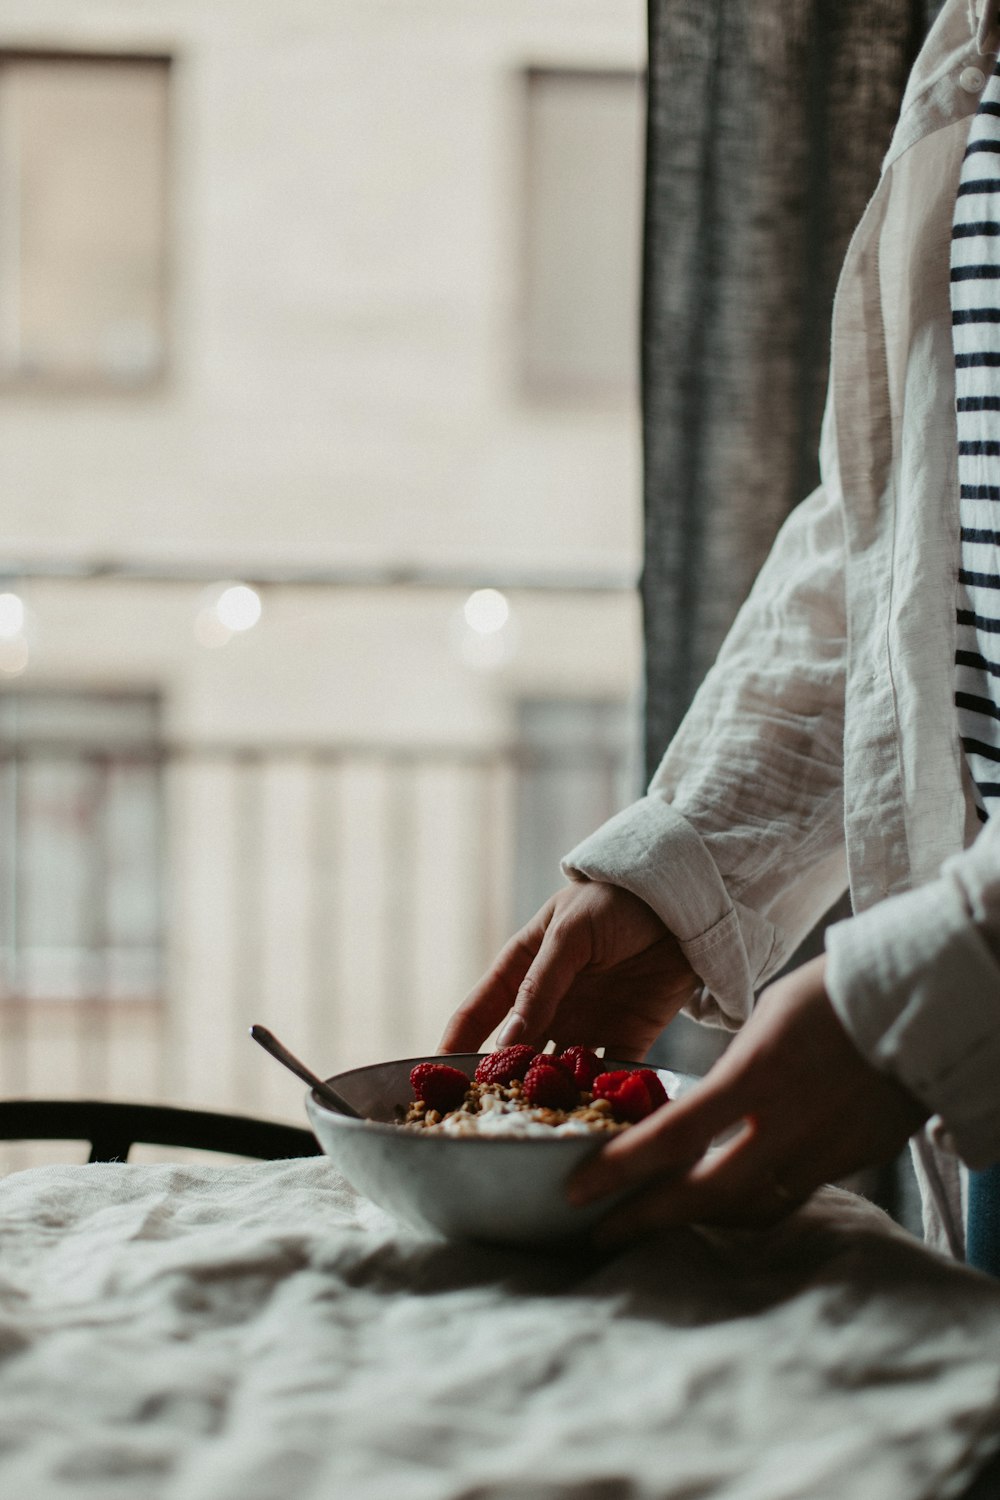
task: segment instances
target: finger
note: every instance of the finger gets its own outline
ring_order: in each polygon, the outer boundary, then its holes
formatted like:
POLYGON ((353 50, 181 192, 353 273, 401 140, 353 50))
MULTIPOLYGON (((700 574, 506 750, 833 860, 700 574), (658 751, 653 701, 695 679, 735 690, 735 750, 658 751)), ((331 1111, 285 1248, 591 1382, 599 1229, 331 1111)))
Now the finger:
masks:
POLYGON ((594 938, 587 912, 576 912, 561 916, 554 908, 537 952, 520 984, 514 1004, 496 1039, 499 1047, 509 1047, 514 1043, 529 1043, 543 1047, 556 1029, 553 1022, 566 995, 588 968, 594 956, 594 938))
POLYGON ((474 1051, 512 1008, 520 985, 538 951, 544 936, 543 912, 507 942, 488 971, 449 1020, 439 1045, 442 1052, 474 1051))
POLYGON ((513 1005, 497 1038, 498 1047, 519 1043, 544 1044, 550 1037, 553 1019, 563 998, 590 958, 590 947, 581 922, 549 922, 538 951, 520 982, 513 1005))
POLYGON ((712 1151, 688 1171, 669 1180, 658 1179, 650 1187, 611 1211, 595 1232, 595 1242, 605 1246, 624 1243, 646 1233, 692 1223, 761 1228, 778 1222, 804 1203, 819 1184, 801 1162, 784 1160, 770 1142, 763 1144, 750 1129, 730 1146, 712 1151))
POLYGON ((745 1118, 746 1102, 738 1083, 719 1082, 710 1074, 680 1101, 666 1103, 643 1121, 620 1134, 574 1174, 567 1189, 570 1201, 580 1207, 612 1192, 643 1183, 652 1177, 682 1173, 703 1156, 715 1138, 745 1118))
POLYGON ((551 1039, 559 1048, 579 1043, 603 1048, 606 1057, 618 1063, 644 1060, 653 1042, 684 1003, 692 987, 677 961, 676 943, 669 936, 615 965, 613 988, 606 973, 589 969, 578 975, 565 997, 551 1028, 551 1039), (614 1002, 621 995, 623 1003, 614 1002))

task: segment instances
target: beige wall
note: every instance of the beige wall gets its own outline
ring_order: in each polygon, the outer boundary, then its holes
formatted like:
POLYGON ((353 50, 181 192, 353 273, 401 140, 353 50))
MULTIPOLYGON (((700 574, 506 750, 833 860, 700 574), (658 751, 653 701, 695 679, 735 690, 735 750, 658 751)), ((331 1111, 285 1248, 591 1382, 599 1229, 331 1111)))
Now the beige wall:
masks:
POLYGON ((494 672, 468 667, 454 648, 465 591, 350 588, 330 591, 281 587, 264 591, 261 624, 215 651, 197 643, 192 629, 203 590, 198 585, 36 581, 22 588, 32 619, 32 664, 19 682, 160 688, 165 698, 167 732, 173 739, 296 743, 348 741, 469 745, 482 748, 510 739, 513 708, 519 697, 575 695, 628 698, 638 670, 639 604, 633 594, 511 592, 510 600, 517 645, 509 661, 494 672))
POLYGON ((404 560, 634 569, 638 557, 636 423, 626 400, 572 410, 531 407, 520 396, 516 351, 521 184, 517 70, 527 64, 638 66, 641 56, 641 6, 616 0, 573 4, 544 0, 349 0, 166 0, 140 6, 97 0, 7 0, 0 18, 0 45, 170 51, 179 59, 174 85, 173 366, 165 391, 128 398, 4 401, 0 472, 5 541, 15 551, 121 552, 267 562, 404 560))
MULTIPOLYGON (((574 403, 532 403, 520 382, 518 327, 523 172, 519 72, 525 66, 641 67, 645 7, 632 0, 289 0, 7 0, 0 13, 0 48, 78 48, 174 54, 171 370, 162 388, 113 396, 0 394, 0 555, 23 561, 101 557, 242 571, 364 565, 446 567, 478 577, 514 570, 634 579, 640 559, 638 419, 630 395, 574 403)), ((244 1021, 285 1019, 292 1040, 347 1063, 432 1046, 440 1022, 504 935, 511 865, 509 785, 425 770, 407 803, 422 861, 412 872, 405 1015, 392 955, 364 924, 394 899, 391 847, 366 841, 399 791, 362 766, 328 787, 352 877, 332 895, 343 940, 326 948, 302 914, 325 896, 305 884, 314 795, 295 766, 273 767, 265 796, 266 864, 252 994, 234 930, 231 872, 240 805, 231 774, 182 766, 170 780, 171 990, 167 1012, 91 1027, 83 1014, 47 1030, 44 1018, 7 1018, 8 1066, 33 1090, 46 1069, 44 1045, 60 1048, 65 1091, 169 1096, 298 1116, 299 1087, 246 1055, 244 1021), (468 830, 488 839, 493 863, 486 873, 468 830)), ((176 584, 26 582, 34 633, 26 682, 154 687, 164 693, 168 736, 179 741, 443 744, 485 751, 510 741, 517 699, 533 695, 634 698, 639 675, 640 625, 634 592, 512 593, 518 648, 499 672, 474 671, 454 651, 462 589, 270 589, 260 626, 215 652, 198 646, 191 631, 200 588, 176 584)))

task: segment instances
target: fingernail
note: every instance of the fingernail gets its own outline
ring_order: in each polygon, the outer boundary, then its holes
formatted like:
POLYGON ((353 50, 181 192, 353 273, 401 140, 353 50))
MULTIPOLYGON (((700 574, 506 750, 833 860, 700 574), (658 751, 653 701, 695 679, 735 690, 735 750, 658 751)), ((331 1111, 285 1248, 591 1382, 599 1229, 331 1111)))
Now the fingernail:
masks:
POLYGON ((505 1021, 496 1038, 496 1043, 498 1048, 512 1045, 523 1031, 524 1027, 524 1020, 515 1012, 511 1012, 505 1021))

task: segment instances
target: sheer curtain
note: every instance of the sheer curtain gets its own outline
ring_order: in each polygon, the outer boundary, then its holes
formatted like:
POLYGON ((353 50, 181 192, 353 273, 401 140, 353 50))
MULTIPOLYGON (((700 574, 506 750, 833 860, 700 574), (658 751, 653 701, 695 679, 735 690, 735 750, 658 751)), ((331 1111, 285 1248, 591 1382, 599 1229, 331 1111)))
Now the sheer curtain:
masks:
POLYGON ((642 588, 646 639, 646 759, 653 770, 746 593, 785 515, 816 484, 818 437, 825 391, 830 316, 836 277, 853 228, 875 184, 910 67, 938 5, 927 0, 650 0, 649 89, 643 325, 643 379, 646 545, 642 588))

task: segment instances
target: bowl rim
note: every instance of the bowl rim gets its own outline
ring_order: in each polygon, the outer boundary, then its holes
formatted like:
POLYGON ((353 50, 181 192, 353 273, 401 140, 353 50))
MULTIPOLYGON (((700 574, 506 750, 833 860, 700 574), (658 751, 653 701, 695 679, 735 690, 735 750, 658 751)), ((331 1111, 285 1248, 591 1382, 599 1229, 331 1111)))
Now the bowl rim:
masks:
MULTIPOLYGON (((516 1135, 496 1136, 444 1134, 430 1131, 407 1130, 400 1123, 348 1116, 323 1100, 313 1088, 306 1091, 306 1109, 309 1114, 314 1110, 339 1127, 391 1135, 397 1139, 424 1142, 426 1146, 507 1147, 531 1141, 532 1145, 561 1150, 579 1150, 582 1143, 593 1143, 598 1132, 560 1136, 516 1135)), ((355 1075, 391 1065, 414 1067, 423 1062, 446 1061, 450 1059, 478 1060, 491 1054, 487 1052, 464 1052, 452 1054, 432 1054, 396 1059, 392 1058, 346 1070, 325 1079, 335 1087, 355 1075)), ((650 1063, 607 1059, 610 1065, 606 1071, 650 1069, 688 1086, 697 1081, 694 1076, 650 1063)))

